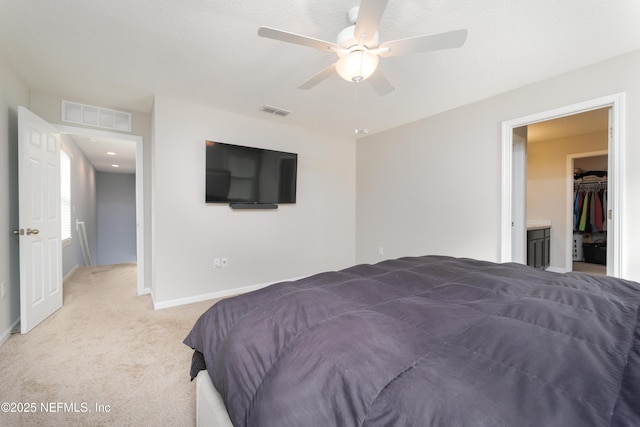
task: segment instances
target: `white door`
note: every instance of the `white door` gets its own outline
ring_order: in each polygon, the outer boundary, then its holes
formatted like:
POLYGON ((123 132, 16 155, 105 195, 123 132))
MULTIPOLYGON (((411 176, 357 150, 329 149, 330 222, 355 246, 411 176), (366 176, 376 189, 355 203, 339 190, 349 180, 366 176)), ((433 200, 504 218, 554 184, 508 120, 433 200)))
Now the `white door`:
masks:
POLYGON ((60 205, 60 142, 56 129, 51 125, 23 107, 18 108, 19 127, 19 224, 20 270, 20 299, 21 333, 25 333, 32 329, 62 306, 63 297, 62 284, 62 261, 60 205))

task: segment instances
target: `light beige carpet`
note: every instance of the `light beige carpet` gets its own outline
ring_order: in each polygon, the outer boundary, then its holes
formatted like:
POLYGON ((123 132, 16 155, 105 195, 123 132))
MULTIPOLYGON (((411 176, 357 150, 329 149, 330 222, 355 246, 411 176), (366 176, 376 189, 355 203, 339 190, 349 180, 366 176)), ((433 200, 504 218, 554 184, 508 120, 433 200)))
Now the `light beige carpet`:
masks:
POLYGON ((189 370, 192 351, 182 343, 195 321, 215 301, 210 301, 154 311, 150 296, 136 296, 136 264, 124 264, 112 266, 78 268, 64 284, 64 306, 26 335, 14 334, 0 349, 0 402, 3 406, 0 416, 0 426, 28 426, 35 425, 58 426, 142 426, 189 426, 195 424, 195 383, 190 382, 189 370), (5 412, 7 406, 2 402, 9 402, 20 413, 5 412))

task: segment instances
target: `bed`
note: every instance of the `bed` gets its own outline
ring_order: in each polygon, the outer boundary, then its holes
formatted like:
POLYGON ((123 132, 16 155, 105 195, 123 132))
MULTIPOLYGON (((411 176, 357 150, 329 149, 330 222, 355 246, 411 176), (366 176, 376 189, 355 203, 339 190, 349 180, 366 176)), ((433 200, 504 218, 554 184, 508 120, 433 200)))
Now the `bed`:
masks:
POLYGON ((640 284, 620 279, 576 273, 561 274, 542 271, 514 263, 499 264, 478 260, 437 256, 403 258, 362 265, 279 284, 218 302, 201 316, 183 342, 194 350, 191 375, 198 378, 198 419, 202 423, 243 426, 581 426, 640 426, 640 284))

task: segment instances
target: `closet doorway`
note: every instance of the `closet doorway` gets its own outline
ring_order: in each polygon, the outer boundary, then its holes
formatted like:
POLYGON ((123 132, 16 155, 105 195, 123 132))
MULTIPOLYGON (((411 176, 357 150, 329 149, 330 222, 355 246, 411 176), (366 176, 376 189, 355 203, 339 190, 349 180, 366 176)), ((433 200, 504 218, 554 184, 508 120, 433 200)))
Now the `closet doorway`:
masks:
POLYGON ((607 250, 606 246, 607 238, 607 229, 606 212, 608 181, 608 150, 598 152, 584 153, 568 156, 568 164, 573 174, 573 200, 572 204, 573 214, 572 219, 573 237, 572 270, 582 272, 601 275, 606 275, 607 250))

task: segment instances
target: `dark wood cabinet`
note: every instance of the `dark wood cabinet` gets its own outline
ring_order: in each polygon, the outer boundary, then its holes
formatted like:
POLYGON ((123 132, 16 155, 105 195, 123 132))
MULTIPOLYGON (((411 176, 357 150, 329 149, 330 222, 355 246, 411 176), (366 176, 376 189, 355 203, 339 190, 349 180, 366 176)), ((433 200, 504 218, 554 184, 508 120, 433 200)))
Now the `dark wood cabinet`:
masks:
POLYGON ((550 264, 550 228, 542 228, 538 229, 527 230, 527 265, 531 266, 538 269, 546 269, 550 264))

